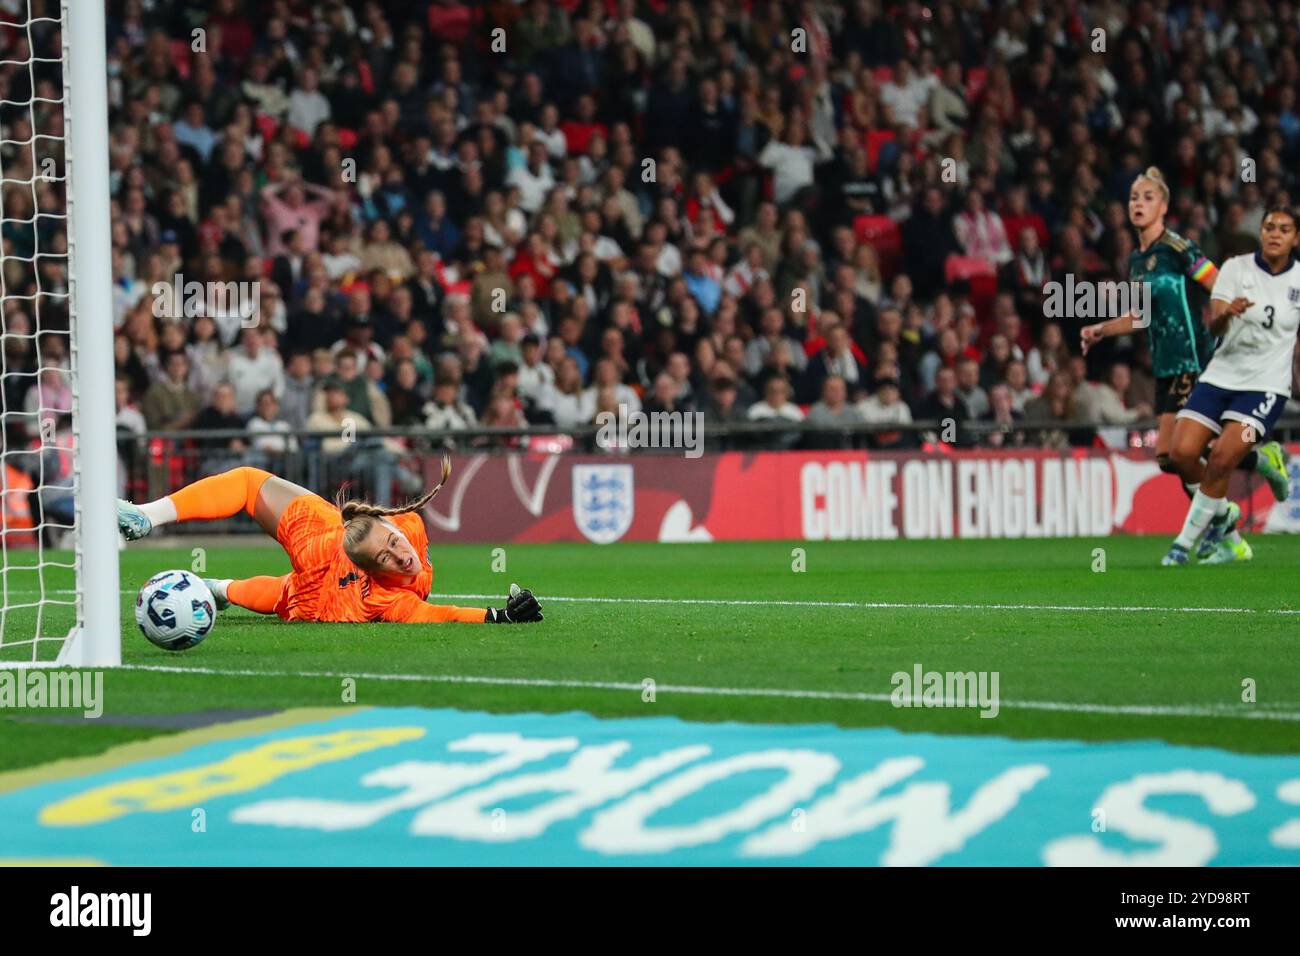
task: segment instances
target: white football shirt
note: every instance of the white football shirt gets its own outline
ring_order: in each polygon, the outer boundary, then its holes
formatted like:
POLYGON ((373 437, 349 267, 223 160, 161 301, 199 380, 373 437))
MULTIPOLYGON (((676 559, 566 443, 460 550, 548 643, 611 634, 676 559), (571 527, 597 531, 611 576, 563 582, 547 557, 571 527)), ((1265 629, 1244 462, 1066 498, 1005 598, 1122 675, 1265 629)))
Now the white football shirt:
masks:
POLYGON ((1300 328, 1300 265, 1294 260, 1280 273, 1270 274, 1259 253, 1236 256, 1226 261, 1218 274, 1211 299, 1228 302, 1242 296, 1253 303, 1242 315, 1232 318, 1207 368, 1199 378, 1202 382, 1233 391, 1266 391, 1289 397, 1291 393, 1293 351, 1300 328))

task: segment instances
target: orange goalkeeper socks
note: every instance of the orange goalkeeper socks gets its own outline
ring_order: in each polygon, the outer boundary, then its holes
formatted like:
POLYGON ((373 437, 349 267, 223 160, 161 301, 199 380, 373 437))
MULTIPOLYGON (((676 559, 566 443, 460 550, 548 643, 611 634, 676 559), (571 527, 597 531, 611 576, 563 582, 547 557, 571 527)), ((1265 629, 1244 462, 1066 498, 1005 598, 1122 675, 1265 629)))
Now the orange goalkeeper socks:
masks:
POLYGON ((226 586, 226 597, 235 605, 260 613, 270 614, 274 612, 282 590, 284 577, 274 576, 256 576, 251 578, 233 580, 226 586))
POLYGON ((272 476, 268 471, 246 466, 236 468, 195 482, 171 494, 167 498, 175 509, 175 521, 213 520, 230 517, 242 510, 252 517, 261 485, 272 476))

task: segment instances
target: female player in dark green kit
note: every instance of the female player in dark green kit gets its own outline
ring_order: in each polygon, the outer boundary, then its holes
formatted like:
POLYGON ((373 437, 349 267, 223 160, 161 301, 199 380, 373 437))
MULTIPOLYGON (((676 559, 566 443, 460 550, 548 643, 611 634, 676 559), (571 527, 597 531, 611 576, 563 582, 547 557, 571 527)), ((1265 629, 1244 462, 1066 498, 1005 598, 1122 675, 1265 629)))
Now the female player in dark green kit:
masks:
MULTIPOLYGON (((1131 186, 1128 218, 1137 231, 1137 247, 1130 256, 1130 281, 1148 284, 1151 313, 1146 317, 1152 363, 1157 385, 1155 407, 1159 425, 1156 452, 1161 471, 1178 474, 1170 457, 1176 414, 1182 409, 1214 351, 1214 340, 1205 324, 1189 305, 1188 283, 1197 283, 1210 292, 1219 272, 1195 243, 1165 227, 1170 195, 1165 179, 1157 167, 1149 167, 1131 186)), ((1247 456, 1238 467, 1259 473, 1268 483, 1277 501, 1285 500, 1289 492, 1286 453, 1277 442, 1269 442, 1247 456)), ((1084 354, 1101 338, 1126 334, 1142 327, 1138 316, 1131 314, 1083 327, 1080 340, 1084 354)), ((1220 535, 1205 535, 1197 554, 1203 558, 1212 553, 1221 539, 1232 544, 1240 540, 1234 528, 1241 512, 1235 502, 1220 535)), ((1183 483, 1189 498, 1196 489, 1183 483)))

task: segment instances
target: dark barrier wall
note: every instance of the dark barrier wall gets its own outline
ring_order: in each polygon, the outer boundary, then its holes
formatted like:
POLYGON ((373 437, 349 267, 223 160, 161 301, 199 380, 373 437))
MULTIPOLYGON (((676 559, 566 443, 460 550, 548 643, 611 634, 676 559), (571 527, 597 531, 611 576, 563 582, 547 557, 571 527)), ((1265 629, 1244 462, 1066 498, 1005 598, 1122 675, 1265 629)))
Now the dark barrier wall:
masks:
MULTIPOLYGON (((1081 450, 1072 454, 1033 450, 903 455, 854 450, 825 452, 731 452, 691 459, 678 456, 459 455, 451 481, 427 511, 435 539, 483 541, 686 541, 779 539, 796 540, 995 537, 1096 536, 1124 533, 1176 534, 1188 505, 1176 479, 1159 471, 1153 458, 1144 451, 1081 450)), ((1300 531, 1300 465, 1293 465, 1292 498, 1278 506, 1264 483, 1243 475, 1234 480, 1232 493, 1242 504, 1250 530, 1300 531)), ((429 484, 437 480, 438 459, 424 459, 429 484)), ((1289 447, 1300 461, 1300 444, 1289 447)))

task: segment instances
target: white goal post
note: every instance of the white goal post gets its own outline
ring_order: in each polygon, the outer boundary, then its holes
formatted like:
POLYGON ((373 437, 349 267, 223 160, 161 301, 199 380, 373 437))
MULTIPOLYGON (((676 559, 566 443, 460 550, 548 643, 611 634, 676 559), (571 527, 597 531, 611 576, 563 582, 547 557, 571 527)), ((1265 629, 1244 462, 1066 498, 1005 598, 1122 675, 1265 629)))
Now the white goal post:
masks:
POLYGON ((77 2, 74 16, 72 0, 61 0, 65 81, 65 127, 71 137, 66 154, 67 202, 70 216, 69 257, 70 316, 72 336, 75 454, 77 624, 58 657, 60 663, 91 667, 118 666, 121 662, 121 639, 116 488, 117 461, 111 297, 111 232, 109 193, 105 11, 103 2, 77 2))
MULTIPOLYGON (((36 295, 14 295, 3 288, 6 324, 11 296, 25 314, 23 329, 4 328, 7 349, 10 337, 30 339, 22 348, 34 348, 35 370, 21 373, 43 383, 45 372, 66 376, 71 395, 71 439, 46 433, 45 414, 67 413, 66 405, 48 408, 38 384, 35 413, 41 424, 40 438, 24 449, 9 441, 2 450, 4 510, 2 588, 0 614, 0 667, 47 666, 106 667, 121 663, 121 639, 117 525, 115 514, 118 460, 115 423, 105 11, 103 0, 59 0, 59 20, 33 15, 29 1, 27 24, 7 24, 4 29, 26 29, 30 103, 4 101, 10 109, 27 106, 30 140, 11 140, 8 128, 0 145, 30 151, 31 163, 22 158, 16 179, 7 168, 0 172, 0 190, 30 188, 31 202, 19 202, 31 219, 16 217, 5 202, 4 221, 27 224, 36 238, 32 256, 19 267, 34 275, 36 295), (42 505, 36 527, 21 529, 34 550, 35 560, 12 545, 8 501, 11 458, 36 455, 41 461, 33 479, 37 496, 45 490, 45 456, 52 440, 56 456, 70 451, 72 524, 52 521, 42 505), (42 261, 60 257, 41 247, 41 220, 62 219, 66 234, 66 293, 42 289, 42 261), (59 370, 51 368, 43 351, 42 306, 54 297, 65 300, 68 327, 52 333, 66 339, 67 353, 59 370), (35 67, 47 70, 59 60, 39 55, 32 41, 34 29, 44 36, 60 28, 62 100, 39 95, 35 67), (42 212, 39 190, 52 183, 63 188, 63 212, 42 212), (73 543, 72 559, 47 552, 44 531, 64 531, 58 547, 73 543), (37 162, 53 139, 53 153, 61 146, 64 168, 51 170, 49 160, 37 162), (56 117, 61 104, 61 127, 38 128, 37 115, 56 117)), ((33 415, 30 401, 21 413, 5 406, 5 436, 9 436, 9 415, 33 415)), ((53 485, 66 499, 68 484, 53 485)), ((9 58, 6 66, 24 66, 9 58)))

